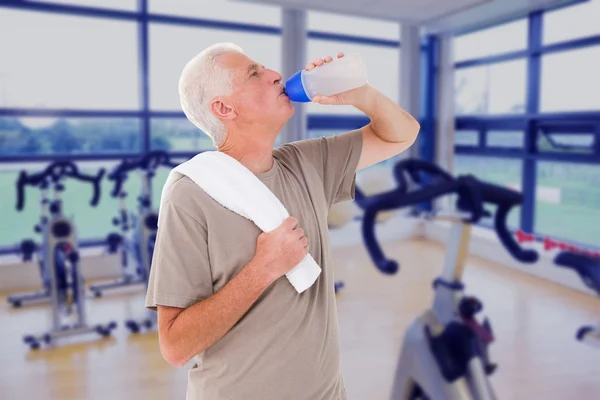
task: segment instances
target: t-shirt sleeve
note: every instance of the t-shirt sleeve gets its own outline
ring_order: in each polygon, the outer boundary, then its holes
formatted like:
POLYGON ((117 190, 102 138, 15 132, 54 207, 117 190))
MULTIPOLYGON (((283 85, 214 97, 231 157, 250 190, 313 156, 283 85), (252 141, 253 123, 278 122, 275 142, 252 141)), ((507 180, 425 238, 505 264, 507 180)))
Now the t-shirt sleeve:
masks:
POLYGON ((362 129, 357 129, 337 135, 296 141, 289 144, 295 147, 314 165, 322 180, 329 206, 355 198, 355 187, 356 171, 361 155, 363 143, 362 129))
POLYGON ((206 224, 201 221, 197 221, 179 206, 170 201, 165 201, 160 209, 159 222, 149 279, 148 290, 146 296, 145 307, 155 311, 158 305, 186 308, 208 297, 213 294, 212 277, 209 261, 206 224))

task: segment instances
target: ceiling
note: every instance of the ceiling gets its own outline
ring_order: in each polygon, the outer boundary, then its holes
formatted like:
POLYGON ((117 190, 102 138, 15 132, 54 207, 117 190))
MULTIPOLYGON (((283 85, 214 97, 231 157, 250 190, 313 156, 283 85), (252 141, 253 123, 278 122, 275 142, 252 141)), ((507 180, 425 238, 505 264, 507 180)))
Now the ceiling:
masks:
POLYGON ((253 3, 276 5, 288 8, 330 12, 395 21, 403 24, 418 25, 422 27, 429 33, 455 32, 466 30, 525 15, 529 12, 558 5, 578 2, 582 0, 235 0, 253 3))

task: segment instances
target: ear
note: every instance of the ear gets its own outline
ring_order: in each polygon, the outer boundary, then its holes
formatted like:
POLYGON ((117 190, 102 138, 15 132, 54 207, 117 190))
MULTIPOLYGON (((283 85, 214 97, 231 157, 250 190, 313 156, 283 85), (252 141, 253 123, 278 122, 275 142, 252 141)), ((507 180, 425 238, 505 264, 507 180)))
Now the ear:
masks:
POLYGON ((217 117, 221 119, 231 119, 236 118, 237 114, 231 105, 226 100, 221 98, 216 98, 211 104, 211 112, 217 117))

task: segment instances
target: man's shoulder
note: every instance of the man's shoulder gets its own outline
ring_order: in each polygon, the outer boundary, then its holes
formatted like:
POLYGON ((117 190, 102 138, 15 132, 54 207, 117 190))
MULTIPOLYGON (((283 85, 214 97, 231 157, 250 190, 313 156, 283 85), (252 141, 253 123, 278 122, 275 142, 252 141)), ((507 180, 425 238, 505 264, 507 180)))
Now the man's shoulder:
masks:
POLYGON ((322 149, 324 138, 309 138, 285 143, 274 149, 274 155, 281 160, 293 163, 302 163, 309 162, 315 158, 320 156, 322 149))
POLYGON ((191 179, 185 175, 181 175, 167 188, 165 188, 162 197, 164 203, 169 203, 189 214, 198 220, 206 220, 206 215, 205 210, 210 201, 210 199, 207 193, 191 179))

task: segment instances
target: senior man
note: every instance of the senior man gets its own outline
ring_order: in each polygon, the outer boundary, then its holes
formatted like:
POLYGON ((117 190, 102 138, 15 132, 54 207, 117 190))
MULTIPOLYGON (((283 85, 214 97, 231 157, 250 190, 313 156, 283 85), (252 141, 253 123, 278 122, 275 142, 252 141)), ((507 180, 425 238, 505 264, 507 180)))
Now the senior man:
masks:
MULTIPOLYGON (((331 105, 352 105, 370 117, 370 123, 364 127, 331 137, 296 141, 274 148, 276 137, 294 113, 294 108, 284 91, 280 74, 249 58, 238 45, 219 43, 205 49, 185 65, 179 83, 181 105, 188 119, 209 136, 218 150, 236 159, 253 173, 278 197, 291 216, 272 232, 263 232, 251 221, 223 207, 187 177, 182 177, 165 192, 145 305, 158 312, 158 335, 161 354, 172 365, 183 366, 193 358, 195 362, 188 374, 187 400, 347 400, 345 383, 342 375, 332 257, 327 222, 328 211, 333 204, 354 199, 355 172, 394 156, 413 145, 419 130, 419 122, 369 84, 334 96, 316 96, 312 102, 331 105), (302 260, 308 251, 323 270, 311 288, 299 294, 284 275, 302 260)), ((306 65, 308 71, 333 59, 329 56, 306 65)))

